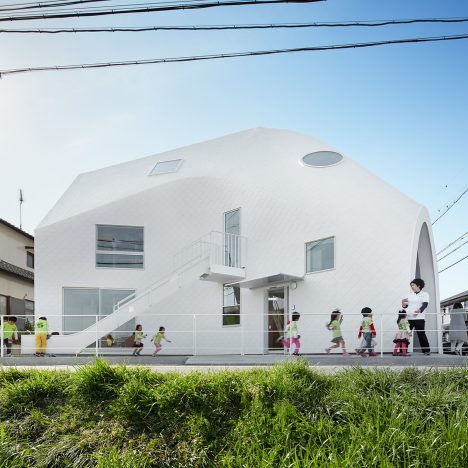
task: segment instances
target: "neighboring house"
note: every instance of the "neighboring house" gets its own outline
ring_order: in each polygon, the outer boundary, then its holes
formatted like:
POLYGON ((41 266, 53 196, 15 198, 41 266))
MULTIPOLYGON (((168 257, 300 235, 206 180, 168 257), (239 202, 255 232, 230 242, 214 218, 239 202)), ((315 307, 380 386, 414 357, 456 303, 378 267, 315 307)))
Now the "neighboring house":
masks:
MULTIPOLYGON (((333 309, 339 306, 345 315, 344 329, 349 348, 356 346, 361 307, 370 306, 376 314, 377 330, 386 332, 377 339, 386 352, 391 350, 400 301, 408 293, 410 280, 421 275, 431 298, 426 328, 434 351, 440 343, 440 329, 438 280, 430 218, 425 208, 327 145, 308 136, 285 130, 257 128, 79 175, 36 229, 36 314, 50 316, 50 329, 67 335, 51 337, 47 345, 51 352, 77 353, 108 333, 123 337, 130 335, 136 323, 141 323, 148 335, 144 352, 152 352, 149 339, 159 326, 165 326, 172 343, 165 344, 164 352, 176 354, 263 353, 279 351, 282 345, 278 342, 293 308, 301 312, 300 329, 304 353, 323 352, 331 337, 324 325, 333 309)), ((33 340, 25 337, 23 353, 33 350, 33 340)))
POLYGON ((18 317, 18 328, 22 329, 28 316, 33 322, 34 312, 34 237, 28 233, 0 218, 0 316, 13 315, 18 317))

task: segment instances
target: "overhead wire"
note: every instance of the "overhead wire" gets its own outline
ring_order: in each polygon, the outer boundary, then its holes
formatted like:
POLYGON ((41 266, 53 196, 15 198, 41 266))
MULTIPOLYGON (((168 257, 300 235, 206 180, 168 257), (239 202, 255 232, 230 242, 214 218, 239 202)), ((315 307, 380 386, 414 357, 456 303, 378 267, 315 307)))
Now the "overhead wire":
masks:
POLYGON ((439 274, 447 270, 463 261, 467 259, 468 257, 468 255, 466 255, 466 256, 462 258, 455 262, 443 269, 438 272, 439 274))
POLYGON ((458 242, 462 240, 467 236, 468 236, 468 231, 453 241, 451 242, 437 253, 436 255, 438 256, 443 252, 447 250, 458 242))
POLYGON ((0 12, 9 11, 20 11, 24 10, 45 9, 45 8, 50 9, 66 6, 70 6, 79 4, 96 3, 108 2, 110 0, 58 0, 49 2, 41 2, 18 4, 0 5, 0 12))
POLYGON ((468 194, 468 187, 466 187, 463 191, 451 204, 447 205, 447 206, 444 212, 443 212, 432 222, 432 226, 433 225, 449 212, 463 197, 467 192, 468 194))
POLYGON ((462 243, 462 244, 451 251, 442 257, 437 260, 438 262, 444 259, 455 252, 455 251, 459 250, 462 246, 468 243, 468 240, 462 243))
POLYGON ((143 13, 167 11, 203 9, 226 6, 259 5, 265 5, 295 3, 306 4, 322 2, 327 0, 233 0, 207 1, 199 2, 193 0, 186 2, 164 2, 148 4, 128 4, 132 6, 118 6, 110 9, 107 7, 92 7, 75 10, 69 10, 55 11, 47 13, 32 13, 13 16, 9 15, 0 15, 0 21, 24 21, 53 19, 87 17, 123 14, 143 13))
POLYGON ((0 70, 0 77, 9 75, 33 72, 46 71, 59 71, 81 69, 106 68, 120 66, 142 65, 164 63, 189 62, 196 61, 256 56, 283 54, 291 53, 306 52, 363 48, 395 44, 435 42, 461 40, 468 39, 468 34, 460 35, 414 38, 357 43, 319 46, 309 46, 294 48, 253 51, 238 52, 221 54, 198 55, 182 57, 173 57, 149 59, 123 61, 77 64, 49 66, 43 66, 0 70))
POLYGON ((68 28, 18 28, 0 29, 0 33, 42 33, 46 34, 69 33, 87 33, 110 32, 135 32, 158 31, 207 31, 230 30, 269 29, 323 28, 348 27, 379 27, 391 25, 396 25, 420 23, 459 23, 468 22, 468 17, 462 18, 436 18, 414 19, 388 20, 332 22, 287 23, 246 24, 194 25, 169 25, 125 27, 121 26, 109 27, 90 27, 68 28))

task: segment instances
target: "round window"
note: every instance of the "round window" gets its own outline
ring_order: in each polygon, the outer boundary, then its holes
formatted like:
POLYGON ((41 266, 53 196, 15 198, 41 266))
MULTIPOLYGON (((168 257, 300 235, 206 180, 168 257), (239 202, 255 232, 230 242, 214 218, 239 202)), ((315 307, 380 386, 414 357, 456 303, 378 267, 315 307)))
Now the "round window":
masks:
POLYGON ((308 166, 313 167, 324 167, 331 166, 337 164, 343 160, 343 156, 338 153, 330 151, 317 151, 319 152, 310 153, 306 155, 302 158, 303 163, 308 166))

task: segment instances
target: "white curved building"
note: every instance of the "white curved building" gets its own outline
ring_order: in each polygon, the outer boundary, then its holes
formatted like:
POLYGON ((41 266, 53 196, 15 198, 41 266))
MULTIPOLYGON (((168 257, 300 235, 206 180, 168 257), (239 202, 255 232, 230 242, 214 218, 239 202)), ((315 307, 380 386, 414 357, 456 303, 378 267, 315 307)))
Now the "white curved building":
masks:
MULTIPOLYGON (((356 163, 312 137, 285 130, 256 128, 80 175, 36 229, 36 314, 49 316, 50 329, 62 333, 77 332, 50 339, 48 347, 56 352, 77 352, 109 333, 119 336, 117 328, 130 330, 139 322, 149 334, 163 324, 172 343, 165 344, 163 352, 173 354, 265 353, 279 348, 276 341, 293 307, 301 313, 302 353, 323 352, 331 337, 324 325, 333 309, 339 306, 346 317, 342 327, 350 349, 356 347, 361 307, 373 308, 378 332, 385 331, 377 340, 384 350, 390 352, 400 300, 409 291, 409 281, 417 275, 425 279, 431 299, 428 314, 438 312, 438 283, 430 219, 426 209, 356 163), (125 303, 116 302, 136 291, 125 303)), ((437 315, 427 315, 426 326, 431 344, 435 350, 439 339, 437 315)), ((144 353, 153 352, 148 335, 144 353)), ((23 343, 24 352, 33 344, 23 343)))

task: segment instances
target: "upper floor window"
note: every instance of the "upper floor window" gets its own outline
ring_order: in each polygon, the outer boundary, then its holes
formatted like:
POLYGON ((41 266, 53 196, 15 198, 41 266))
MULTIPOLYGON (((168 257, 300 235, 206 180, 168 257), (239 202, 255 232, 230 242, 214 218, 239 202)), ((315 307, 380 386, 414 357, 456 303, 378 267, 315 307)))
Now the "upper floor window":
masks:
POLYGON ((161 161, 157 162, 153 169, 152 170, 149 175, 154 175, 177 172, 181 166, 183 162, 183 159, 174 159, 176 160, 161 161))
POLYGON ((96 267, 121 268, 142 269, 144 265, 144 236, 143 227, 104 225, 97 225, 96 230, 96 267))
POLYGON ((34 254, 30 253, 32 252, 27 252, 27 267, 32 268, 33 270, 34 266, 34 254))
POLYGON ((335 237, 330 237, 306 243, 306 273, 314 272, 333 269, 335 264, 335 237))

